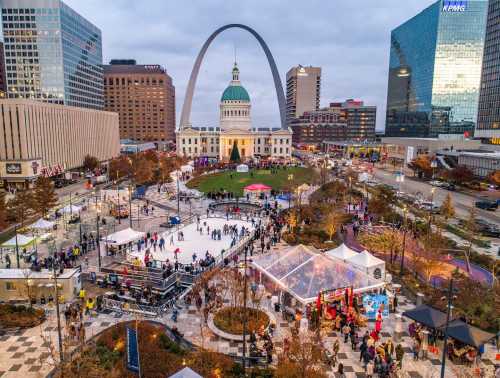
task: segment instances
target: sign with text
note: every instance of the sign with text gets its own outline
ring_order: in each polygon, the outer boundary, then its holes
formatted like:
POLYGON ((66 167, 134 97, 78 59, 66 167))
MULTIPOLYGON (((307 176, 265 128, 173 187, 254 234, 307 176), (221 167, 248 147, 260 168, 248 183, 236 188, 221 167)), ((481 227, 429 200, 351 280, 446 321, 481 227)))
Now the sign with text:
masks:
POLYGON ((444 0, 443 3, 442 11, 445 12, 465 12, 467 8, 468 2, 467 0, 444 0))
POLYGON ((22 172, 22 167, 21 163, 7 163, 6 166, 6 173, 9 174, 21 174, 22 172))

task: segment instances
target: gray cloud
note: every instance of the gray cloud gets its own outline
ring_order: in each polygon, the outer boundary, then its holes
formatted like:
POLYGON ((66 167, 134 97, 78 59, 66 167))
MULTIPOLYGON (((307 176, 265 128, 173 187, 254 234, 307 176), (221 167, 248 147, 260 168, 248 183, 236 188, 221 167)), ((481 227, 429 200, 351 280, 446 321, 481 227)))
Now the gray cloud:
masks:
MULTIPOLYGON (((358 98, 378 106, 377 129, 384 129, 390 34, 391 30, 431 4, 432 0, 380 0, 376 2, 343 0, 313 0, 307 1, 250 0, 237 2, 220 0, 175 1, 171 0, 147 0, 140 2, 125 0, 66 0, 65 2, 99 27, 103 34, 103 52, 105 61, 115 58, 133 58, 144 64, 163 64, 173 79, 176 89, 176 108, 179 115, 191 69, 199 49, 209 35, 218 27, 228 23, 244 23, 254 28, 267 42, 274 56, 283 80, 289 67, 297 64, 321 66, 323 70, 322 81, 322 104, 349 98, 358 98)), ((266 59, 257 42, 248 33, 237 30, 227 30, 215 40, 204 61, 195 94, 192 117, 193 124, 215 125, 218 121, 218 105, 221 94, 230 79, 235 46, 241 72, 241 79, 251 96, 254 125, 278 125, 279 117, 275 92, 266 59)))

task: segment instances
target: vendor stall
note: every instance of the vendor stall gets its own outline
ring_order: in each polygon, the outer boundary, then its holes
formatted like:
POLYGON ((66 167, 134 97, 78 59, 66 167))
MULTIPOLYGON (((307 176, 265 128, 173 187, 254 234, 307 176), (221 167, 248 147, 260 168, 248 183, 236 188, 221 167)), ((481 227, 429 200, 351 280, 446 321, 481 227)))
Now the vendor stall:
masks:
POLYGON ((265 196, 269 196, 271 192, 272 188, 266 185, 262 184, 253 184, 244 188, 244 195, 254 199, 258 198, 262 199, 265 196))
POLYGON ((19 257, 23 259, 27 263, 32 262, 34 257, 36 253, 36 248, 35 246, 37 238, 34 236, 29 236, 21 234, 17 234, 17 235, 0 245, 0 249, 3 256, 5 251, 9 256, 12 265, 15 261, 16 247, 19 253, 19 257))
POLYGON ((249 168, 248 165, 245 164, 241 164, 237 166, 236 171, 239 173, 247 173, 249 172, 249 168))
POLYGON ((355 251, 350 248, 343 243, 339 246, 338 247, 328 251, 324 254, 330 258, 340 260, 344 262, 353 257, 358 255, 358 252, 355 251))
POLYGON ((434 329, 439 328, 445 325, 446 321, 446 315, 445 313, 427 305, 423 304, 423 305, 418 306, 411 310, 405 311, 402 315, 411 319, 427 327, 434 329))
POLYGON ((345 260, 345 262, 353 266, 371 277, 376 279, 380 279, 385 277, 385 262, 382 260, 370 254, 368 251, 364 250, 364 251, 355 255, 345 260))
POLYGON ((68 205, 59 210, 59 212, 62 214, 78 214, 82 209, 83 208, 75 205, 68 205))
POLYGON ((54 228, 55 222, 48 221, 42 218, 36 222, 29 226, 28 228, 36 230, 50 230, 54 228))
POLYGON ((144 232, 136 231, 131 228, 127 228, 112 234, 107 235, 103 240, 107 247, 109 252, 113 254, 125 251, 130 251, 133 247, 135 242, 139 240, 144 238, 145 234, 144 232))

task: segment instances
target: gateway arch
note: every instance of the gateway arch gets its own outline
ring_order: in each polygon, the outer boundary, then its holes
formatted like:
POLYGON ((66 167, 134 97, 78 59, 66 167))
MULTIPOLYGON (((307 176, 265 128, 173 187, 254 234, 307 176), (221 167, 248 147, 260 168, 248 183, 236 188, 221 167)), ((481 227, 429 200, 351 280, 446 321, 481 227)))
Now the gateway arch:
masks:
POLYGON ((197 57, 191 73, 184 101, 179 126, 179 131, 190 125, 190 120, 193 96, 195 87, 201 64, 208 48, 212 42, 219 34, 228 29, 235 28, 246 30, 255 37, 263 49, 268 61, 272 74, 276 91, 279 107, 281 123, 281 128, 286 130, 286 103, 282 83, 273 57, 267 45, 262 37, 253 29, 248 26, 241 24, 229 24, 219 28, 211 34, 202 47, 197 57))

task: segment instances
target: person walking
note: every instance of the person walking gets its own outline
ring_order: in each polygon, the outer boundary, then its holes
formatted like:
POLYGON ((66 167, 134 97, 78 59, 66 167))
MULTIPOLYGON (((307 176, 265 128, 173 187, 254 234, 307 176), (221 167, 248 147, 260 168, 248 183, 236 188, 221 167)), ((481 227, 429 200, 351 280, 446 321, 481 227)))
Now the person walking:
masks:
POLYGON ((348 324, 347 324, 343 326, 342 331, 342 332, 344 336, 344 343, 347 343, 349 339, 349 336, 351 329, 348 324))
POLYGON ((369 361, 367 365, 366 366, 366 377, 368 378, 372 378, 374 373, 374 365, 372 361, 369 361))
POLYGON ((346 378, 346 376, 344 372, 344 368, 343 363, 339 363, 338 370, 336 377, 341 378, 346 378))
POLYGON ((399 369, 402 369, 402 365, 404 354, 404 350, 401 344, 398 344, 395 349, 396 357, 397 362, 398 360, 398 365, 399 369))

